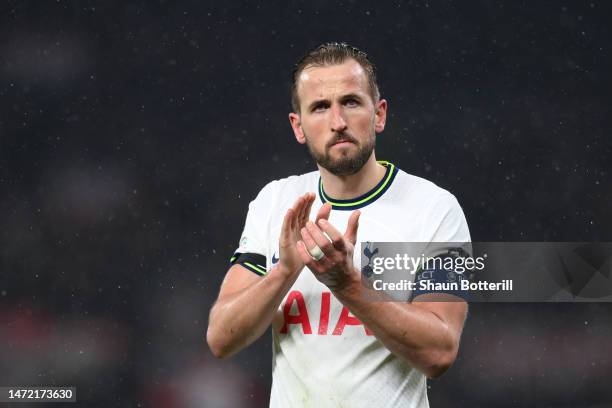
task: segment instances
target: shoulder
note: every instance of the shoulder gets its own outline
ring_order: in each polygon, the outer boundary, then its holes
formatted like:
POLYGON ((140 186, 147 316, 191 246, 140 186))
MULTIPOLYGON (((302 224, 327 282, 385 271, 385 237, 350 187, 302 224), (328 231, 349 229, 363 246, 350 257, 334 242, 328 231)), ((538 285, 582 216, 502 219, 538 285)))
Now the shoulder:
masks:
POLYGON ((424 178, 407 173, 399 168, 394 184, 396 188, 394 190, 398 193, 397 196, 412 202, 418 202, 427 207, 436 206, 444 206, 453 207, 458 204, 454 195, 447 190, 424 178))
POLYGON ((413 211, 420 223, 420 236, 424 241, 445 242, 470 242, 470 235, 464 213, 456 197, 447 190, 426 179, 400 171, 398 175, 399 183, 398 193, 404 201, 404 207, 409 208, 413 211))
POLYGON ((257 196, 256 201, 266 201, 270 205, 276 205, 287 199, 293 202, 297 196, 310 191, 316 191, 316 187, 319 177, 319 171, 314 171, 300 175, 294 175, 279 179, 273 180, 266 184, 260 191, 257 196))
POLYGON ((270 184, 273 184, 279 192, 287 193, 295 191, 298 192, 302 191, 311 187, 313 183, 317 183, 319 178, 319 171, 313 171, 311 172, 299 175, 292 175, 288 177, 272 181, 270 184))

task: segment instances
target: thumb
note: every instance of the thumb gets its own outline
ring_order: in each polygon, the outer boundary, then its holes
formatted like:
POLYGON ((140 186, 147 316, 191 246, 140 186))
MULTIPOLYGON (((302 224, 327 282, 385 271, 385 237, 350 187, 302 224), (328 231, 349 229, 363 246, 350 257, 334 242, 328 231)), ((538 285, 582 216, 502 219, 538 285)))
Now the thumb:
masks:
POLYGON ((359 223, 360 211, 356 209, 350 216, 348 222, 347 228, 345 234, 345 238, 351 242, 354 246, 356 244, 358 227, 359 223))
POLYGON ((329 218, 331 211, 332 207, 329 203, 325 203, 320 209, 317 214, 315 222, 316 225, 318 225, 318 221, 321 219, 329 220, 329 218))

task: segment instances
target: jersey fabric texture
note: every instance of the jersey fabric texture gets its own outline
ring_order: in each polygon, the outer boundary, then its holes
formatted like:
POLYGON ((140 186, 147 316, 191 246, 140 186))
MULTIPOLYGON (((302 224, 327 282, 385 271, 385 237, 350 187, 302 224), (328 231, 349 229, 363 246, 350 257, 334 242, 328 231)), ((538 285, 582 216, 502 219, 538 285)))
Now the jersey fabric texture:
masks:
MULTIPOLYGON (((280 304, 272 323, 273 337, 273 380, 270 407, 428 407, 425 376, 405 361, 395 356, 321 283, 305 268, 280 304)), ((381 162, 386 168, 386 175, 370 192, 351 200, 336 200, 326 195, 318 171, 274 181, 266 185, 250 205, 239 247, 230 262, 238 263, 263 277, 279 259, 278 242, 284 215, 298 197, 307 192, 317 192, 318 196, 311 209, 310 217, 312 221, 325 201, 333 205, 329 221, 339 231, 344 232, 351 212, 357 208, 361 210, 355 253, 355 265, 359 265, 359 242, 467 242, 471 240, 463 212, 454 196, 445 190, 426 180, 406 173, 389 163, 381 162)))

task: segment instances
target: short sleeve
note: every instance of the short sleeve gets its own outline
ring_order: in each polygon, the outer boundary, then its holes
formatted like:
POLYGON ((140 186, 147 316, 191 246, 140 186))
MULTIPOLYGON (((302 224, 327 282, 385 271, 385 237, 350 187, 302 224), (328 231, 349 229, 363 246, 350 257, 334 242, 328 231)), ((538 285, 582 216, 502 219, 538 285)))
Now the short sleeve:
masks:
POLYGON ((230 265, 239 264, 253 272, 261 276, 267 274, 267 264, 266 255, 268 244, 267 240, 270 212, 274 199, 274 193, 275 189, 274 182, 267 185, 262 189, 254 200, 250 203, 244 228, 239 242, 239 246, 230 259, 230 265))
POLYGON ((471 242, 468 225, 462 209, 454 195, 446 192, 432 205, 429 219, 431 221, 427 223, 429 231, 425 234, 430 237, 429 242, 471 242))
POLYGON ((469 297, 467 291, 460 289, 459 280, 464 279, 469 275, 464 275, 465 269, 457 267, 457 262, 445 263, 447 259, 470 256, 471 250, 471 244, 464 245, 471 242, 470 234, 465 216, 457 200, 452 194, 446 192, 432 204, 429 215, 428 229, 425 235, 430 237, 429 242, 436 243, 454 243, 461 244, 457 247, 450 245, 448 247, 436 245, 432 246, 435 258, 418 271, 415 276, 416 288, 411 295, 411 300, 422 294, 433 293, 443 293, 450 294, 467 301, 469 297), (439 254, 441 249, 446 249, 447 253, 439 254), (467 248, 469 252, 462 251, 467 248))

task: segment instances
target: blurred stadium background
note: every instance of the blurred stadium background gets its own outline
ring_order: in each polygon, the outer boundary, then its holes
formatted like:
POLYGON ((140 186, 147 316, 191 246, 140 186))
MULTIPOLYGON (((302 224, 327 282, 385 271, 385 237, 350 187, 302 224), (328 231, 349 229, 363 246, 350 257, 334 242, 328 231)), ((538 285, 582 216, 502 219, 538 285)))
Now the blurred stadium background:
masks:
MULTIPOLYGON (((287 120, 291 66, 308 48, 329 40, 344 40, 366 50, 378 66, 381 91, 391 104, 388 126, 378 143, 378 156, 452 191, 463 205, 474 241, 612 241, 611 4, 601 1, 486 1, 304 2, 111 2, 60 2, 6 1, 0 9, 0 385, 75 385, 80 407, 261 407, 268 403, 272 354, 269 335, 229 361, 214 361, 204 342, 208 313, 242 229, 248 203, 267 181, 315 168, 306 151, 294 142, 287 120)), ((442 378, 430 383, 431 407, 612 407, 612 390, 606 380, 612 369, 612 303, 535 304, 473 304, 457 364, 442 378)))

